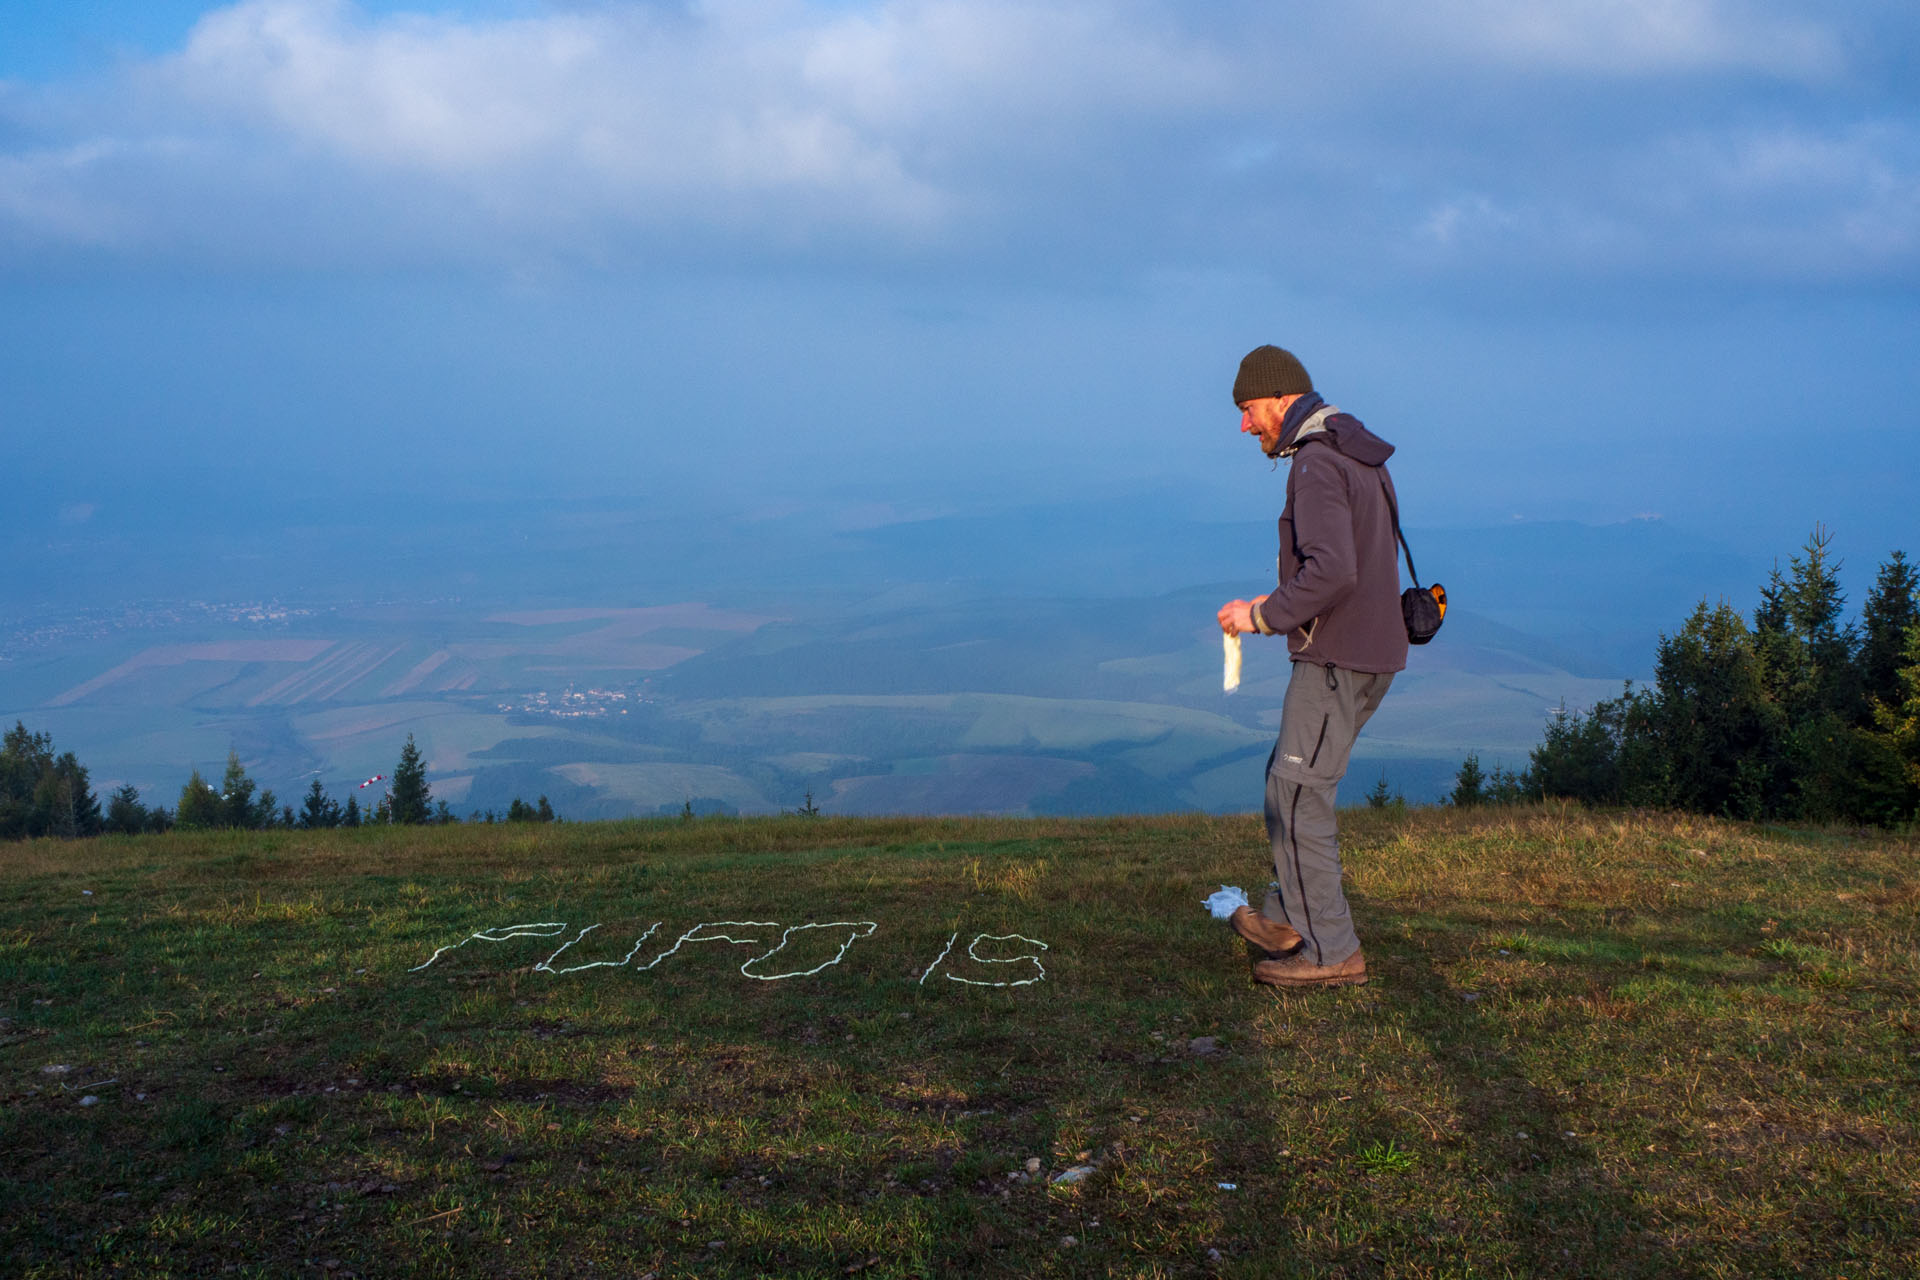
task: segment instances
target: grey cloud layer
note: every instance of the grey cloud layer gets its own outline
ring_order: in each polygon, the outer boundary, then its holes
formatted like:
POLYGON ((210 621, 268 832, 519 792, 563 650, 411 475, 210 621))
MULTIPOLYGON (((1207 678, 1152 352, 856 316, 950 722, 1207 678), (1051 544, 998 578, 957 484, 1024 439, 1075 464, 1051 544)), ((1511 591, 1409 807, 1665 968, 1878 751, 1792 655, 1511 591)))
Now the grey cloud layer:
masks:
POLYGON ((1911 66, 1920 19, 1901 6, 1802 7, 1722 0, 1463 0, 1434 4, 1176 6, 1149 0, 894 0, 853 8, 780 0, 708 0, 683 8, 612 4, 512 20, 367 15, 345 0, 252 0, 207 14, 178 53, 87 83, 0 91, 0 260, 218 261, 286 267, 392 263, 645 263, 694 255, 978 264, 1046 271, 1125 262, 1129 269, 1214 267, 1256 253, 1301 283, 1365 276, 1653 274, 1913 283, 1920 270, 1920 127, 1911 66))

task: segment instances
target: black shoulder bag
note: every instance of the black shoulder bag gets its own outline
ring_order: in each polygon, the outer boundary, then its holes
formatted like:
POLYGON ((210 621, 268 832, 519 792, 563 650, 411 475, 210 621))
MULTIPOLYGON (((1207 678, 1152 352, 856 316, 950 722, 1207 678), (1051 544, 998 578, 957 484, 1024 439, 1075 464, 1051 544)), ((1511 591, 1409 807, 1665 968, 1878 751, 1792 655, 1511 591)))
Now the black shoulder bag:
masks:
POLYGON ((1410 644, 1423 645, 1431 641, 1443 622, 1447 607, 1447 594, 1444 587, 1436 582, 1425 588, 1420 586, 1410 549, 1401 530, 1395 501, 1383 471, 1382 476, 1383 493, 1388 502, 1396 539, 1405 556, 1408 571, 1415 585, 1401 592, 1401 606, 1406 630, 1410 644))

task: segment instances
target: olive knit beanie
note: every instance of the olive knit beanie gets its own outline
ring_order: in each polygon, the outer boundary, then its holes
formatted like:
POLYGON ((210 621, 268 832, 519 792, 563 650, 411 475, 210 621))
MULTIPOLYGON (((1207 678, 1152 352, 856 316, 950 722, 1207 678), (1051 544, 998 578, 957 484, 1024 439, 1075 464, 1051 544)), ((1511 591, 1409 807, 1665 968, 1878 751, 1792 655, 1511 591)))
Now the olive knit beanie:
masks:
POLYGON ((1248 353, 1241 362, 1233 389, 1233 399, 1236 406, 1253 399, 1284 396, 1313 391, 1311 379, 1299 360, 1291 352, 1272 345, 1263 345, 1248 353))

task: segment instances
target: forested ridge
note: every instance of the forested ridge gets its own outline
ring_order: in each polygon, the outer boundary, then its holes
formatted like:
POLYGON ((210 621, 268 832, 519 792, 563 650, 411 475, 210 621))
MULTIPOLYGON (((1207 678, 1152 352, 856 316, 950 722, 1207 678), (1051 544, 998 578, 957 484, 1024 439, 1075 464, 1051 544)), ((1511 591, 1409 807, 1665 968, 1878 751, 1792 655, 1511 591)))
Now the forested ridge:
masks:
POLYGON ((1920 576, 1902 551, 1894 551, 1881 565, 1858 618, 1849 618, 1829 532, 1817 526, 1799 553, 1771 573, 1749 620, 1724 601, 1701 601, 1678 629, 1657 642, 1654 681, 1583 710, 1560 707, 1522 773, 1483 771, 1476 755, 1467 757, 1451 799, 1462 805, 1541 798, 1572 798, 1591 804, 1660 808, 1747 819, 1867 823, 1894 828, 1920 817, 1920 576))
MULTIPOLYGON (((138 787, 127 783, 112 792, 104 808, 91 785, 88 771, 70 751, 56 756, 50 734, 32 732, 21 721, 0 740, 0 839, 69 838, 188 829, 314 829, 381 824, 411 825, 460 821, 445 802, 433 800, 423 757, 410 733, 391 775, 378 775, 349 793, 344 806, 333 798, 318 778, 312 780, 299 809, 281 803, 272 790, 261 788, 248 774, 236 751, 230 753, 218 787, 193 769, 173 808, 143 803, 138 787), (357 792, 380 781, 387 784, 374 803, 362 807, 357 792)), ((546 796, 531 805, 516 797, 503 816, 506 821, 552 822, 557 818, 546 796)), ((492 811, 470 815, 473 822, 494 822, 492 811)))

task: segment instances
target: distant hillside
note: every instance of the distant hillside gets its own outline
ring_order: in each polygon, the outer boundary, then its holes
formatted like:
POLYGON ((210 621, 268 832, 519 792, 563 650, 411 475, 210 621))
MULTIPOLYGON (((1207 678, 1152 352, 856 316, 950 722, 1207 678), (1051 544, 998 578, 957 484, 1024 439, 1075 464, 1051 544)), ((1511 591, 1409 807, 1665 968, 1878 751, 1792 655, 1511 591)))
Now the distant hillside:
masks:
MULTIPOLYGON (((804 514, 696 529, 627 509, 566 514, 531 506, 524 530, 460 507, 427 508, 445 577, 423 591, 425 565, 373 556, 368 577, 413 580, 411 600, 281 596, 271 606, 146 606, 14 620, 0 634, 0 717, 52 732, 108 785, 131 781, 168 803, 191 768, 213 769, 236 747, 253 775, 288 798, 316 777, 335 789, 387 770, 409 730, 425 750, 435 792, 463 814, 545 794, 573 817, 614 817, 704 800, 755 813, 815 802, 835 811, 1105 812, 1254 806, 1286 671, 1278 644, 1253 643, 1242 693, 1222 698, 1214 611, 1221 599, 1262 589, 1272 572, 1271 524, 1203 524, 1145 506, 1072 503, 835 530, 804 514)), ((1701 596, 1744 590, 1756 577, 1746 560, 1654 521, 1596 528, 1564 524, 1414 532, 1422 571, 1447 582, 1455 605, 1439 642, 1417 654, 1360 744, 1344 795, 1350 802, 1381 778, 1416 801, 1440 795, 1466 752, 1517 767, 1556 704, 1589 705, 1647 669, 1655 635, 1701 596)), ((349 528, 337 556, 352 559, 361 534, 349 528)))

